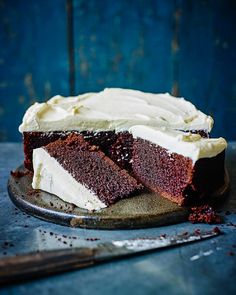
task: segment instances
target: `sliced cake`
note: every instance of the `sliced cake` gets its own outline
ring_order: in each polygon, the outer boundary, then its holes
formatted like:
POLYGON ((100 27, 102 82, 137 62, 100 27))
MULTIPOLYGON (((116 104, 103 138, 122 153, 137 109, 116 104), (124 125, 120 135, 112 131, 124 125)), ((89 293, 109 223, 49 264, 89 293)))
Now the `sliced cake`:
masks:
POLYGON ((64 140, 60 139, 43 147, 33 150, 33 163, 34 173, 32 185, 34 189, 40 189, 56 195, 65 201, 76 205, 76 206, 90 210, 98 210, 108 206, 123 198, 131 196, 139 191, 143 187, 139 183, 124 170, 120 168, 110 159, 94 145, 88 144, 81 135, 72 134, 64 140))
POLYGON ((110 88, 97 93, 89 93, 72 97, 68 97, 56 96, 44 103, 36 103, 27 110, 19 129, 23 135, 25 159, 25 166, 32 171, 32 155, 33 149, 43 146, 60 138, 62 139, 72 132, 80 133, 92 144, 98 145, 105 154, 111 156, 118 165, 129 169, 130 153, 130 142, 127 138, 127 131, 131 127, 138 124, 156 127, 160 127, 164 126, 175 129, 200 133, 206 136, 210 131, 213 124, 213 119, 196 109, 194 105, 182 98, 174 97, 167 93, 163 94, 144 93, 140 91, 134 90, 115 88, 110 88), (129 141, 128 145, 125 144, 129 141))
POLYGON ((185 205, 210 196, 212 194, 224 184, 225 169, 224 165, 226 142, 223 138, 211 139, 207 138, 203 138, 198 134, 194 134, 162 128, 158 128, 141 125, 130 127, 130 132, 134 138, 133 147, 132 168, 132 172, 135 178, 148 188, 171 200, 181 205, 185 205))
POLYGON ((44 103, 36 103, 27 110, 19 129, 23 135, 25 159, 25 167, 34 171, 33 187, 53 193, 67 201, 83 208, 94 210, 106 207, 122 198, 132 195, 141 188, 140 182, 148 188, 181 205, 191 203, 195 200, 203 199, 209 196, 224 184, 225 169, 224 164, 226 143, 223 138, 213 139, 208 138, 214 120, 200 111, 192 104, 184 99, 165 94, 146 93, 134 90, 115 88, 109 88, 97 93, 87 93, 79 96, 69 97, 56 96, 44 103))

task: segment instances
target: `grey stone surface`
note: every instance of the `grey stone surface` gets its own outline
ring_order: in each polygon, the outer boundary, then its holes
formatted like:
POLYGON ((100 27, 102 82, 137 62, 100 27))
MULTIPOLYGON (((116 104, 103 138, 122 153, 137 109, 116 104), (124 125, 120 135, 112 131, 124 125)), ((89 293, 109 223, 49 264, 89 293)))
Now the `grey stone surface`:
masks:
MULTIPOLYGON (((227 152, 227 165, 231 182, 231 191, 228 202, 222 209, 222 214, 225 218, 225 223, 218 227, 225 233, 217 238, 176 248, 164 250, 130 259, 117 261, 81 270, 66 273, 15 285, 11 285, 0 289, 0 295, 39 294, 43 295, 50 294, 119 294, 189 294, 235 294, 236 290, 235 276, 236 270, 236 212, 235 202, 236 194, 236 142, 229 144, 227 152), (228 216, 229 207, 231 212, 228 216)), ((0 258, 36 250, 50 249, 67 247, 71 242, 73 246, 93 246, 99 242, 121 239, 152 236, 163 234, 169 235, 173 234, 193 231, 197 229, 206 230, 211 229, 215 225, 182 223, 174 225, 145 229, 135 230, 92 230, 76 228, 71 228, 43 221, 23 213, 12 204, 7 194, 7 181, 11 170, 19 166, 23 160, 22 145, 14 143, 0 143, 0 258), (98 241, 90 241, 89 238, 98 238, 98 241)))

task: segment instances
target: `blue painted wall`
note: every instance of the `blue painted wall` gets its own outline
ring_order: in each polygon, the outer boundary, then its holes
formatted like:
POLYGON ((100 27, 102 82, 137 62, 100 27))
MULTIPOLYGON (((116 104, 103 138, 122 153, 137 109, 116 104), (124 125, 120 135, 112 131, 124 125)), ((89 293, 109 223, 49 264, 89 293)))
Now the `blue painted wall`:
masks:
POLYGON ((236 40, 235 36, 236 26, 236 1, 224 0, 168 0, 132 0, 50 0, 0 0, 0 141, 20 141, 21 137, 17 130, 26 109, 35 101, 43 101, 56 94, 69 95, 89 91, 97 91, 110 86, 125 87, 156 92, 168 92, 188 98, 202 110, 215 118, 215 126, 212 134, 236 140, 236 40))

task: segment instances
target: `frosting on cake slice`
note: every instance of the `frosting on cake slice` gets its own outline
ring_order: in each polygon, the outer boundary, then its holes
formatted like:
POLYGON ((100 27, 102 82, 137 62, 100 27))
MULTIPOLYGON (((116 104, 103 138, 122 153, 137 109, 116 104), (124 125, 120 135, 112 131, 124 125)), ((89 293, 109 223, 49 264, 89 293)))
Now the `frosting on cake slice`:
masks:
POLYGON ((110 130, 121 131, 127 131, 131 126, 140 124, 149 126, 158 127, 164 126, 176 129, 187 130, 203 130, 210 133, 213 123, 213 119, 200 111, 191 103, 182 98, 174 97, 167 93, 161 94, 146 93, 135 90, 115 88, 107 88, 102 91, 97 93, 87 93, 82 95, 71 97, 63 97, 58 95, 43 103, 36 103, 27 110, 24 116, 23 121, 19 128, 20 132, 40 131, 44 132, 53 131, 69 131, 67 130, 82 131, 86 130, 95 131, 106 131, 110 130))
POLYGON ((198 160, 202 158, 210 158, 214 157, 226 149, 227 143, 225 139, 221 137, 219 138, 202 138, 199 134, 195 134, 188 132, 184 132, 176 130, 172 130, 164 127, 162 128, 151 127, 142 125, 137 125, 130 128, 129 131, 133 136, 135 138, 141 138, 150 142, 158 145, 166 149, 170 153, 176 153, 192 159, 193 164, 198 160))
POLYGON ((72 134, 65 140, 60 139, 44 147, 33 150, 33 161, 34 173, 32 187, 35 189, 40 189, 56 195, 65 201, 76 205, 76 206, 90 210, 98 210, 108 206, 123 198, 128 197, 138 192, 143 187, 138 182, 125 171, 120 168, 100 151, 97 146, 91 145, 85 141, 81 135, 72 134))
POLYGON ((106 204, 101 201, 96 194, 74 179, 72 175, 60 165, 55 158, 50 156, 44 148, 38 148, 33 151, 33 159, 34 173, 32 185, 33 189, 40 189, 58 196, 64 201, 89 210, 98 210, 107 207, 106 204))

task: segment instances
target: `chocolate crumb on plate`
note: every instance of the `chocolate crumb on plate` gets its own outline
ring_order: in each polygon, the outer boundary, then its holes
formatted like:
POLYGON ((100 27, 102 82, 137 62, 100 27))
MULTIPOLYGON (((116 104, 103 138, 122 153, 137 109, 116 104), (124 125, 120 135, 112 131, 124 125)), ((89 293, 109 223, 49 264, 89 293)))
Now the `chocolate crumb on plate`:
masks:
POLYGON ((195 207, 191 208, 191 212, 188 218, 189 221, 193 223, 202 223, 215 224, 219 224, 223 222, 223 220, 221 216, 217 214, 213 208, 208 205, 201 205, 203 206, 195 207))
POLYGON ((200 229, 196 229, 195 232, 196 235, 200 235, 201 234, 201 230, 200 229))
POLYGON ((87 241, 95 241, 100 240, 100 238, 86 238, 87 241))
POLYGON ((182 235, 184 236, 188 235, 188 234, 187 230, 186 232, 183 232, 182 235))
POLYGON ((220 231, 219 227, 214 227, 213 230, 213 232, 218 233, 218 234, 221 233, 221 229, 220 231))

